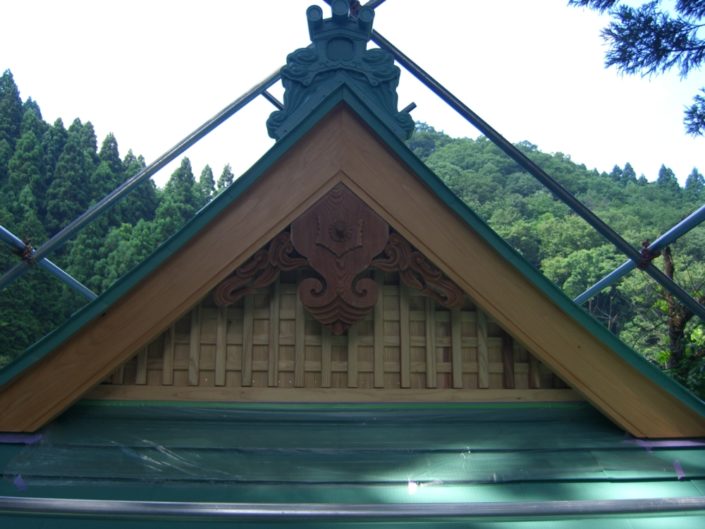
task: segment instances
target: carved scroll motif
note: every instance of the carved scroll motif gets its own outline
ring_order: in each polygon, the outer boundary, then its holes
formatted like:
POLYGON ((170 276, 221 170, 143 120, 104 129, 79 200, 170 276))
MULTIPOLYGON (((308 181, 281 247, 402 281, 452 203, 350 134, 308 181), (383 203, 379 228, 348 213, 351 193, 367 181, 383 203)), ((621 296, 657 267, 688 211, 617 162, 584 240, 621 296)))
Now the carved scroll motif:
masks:
POLYGON ((255 253, 249 260, 236 269, 235 273, 223 282, 215 289, 213 297, 217 306, 227 306, 233 304, 243 297, 269 285, 277 279, 281 271, 293 270, 305 266, 308 261, 304 258, 295 256, 289 232, 284 231, 275 236, 269 244, 255 253))
POLYGON ((369 267, 372 259, 382 251, 388 242, 389 225, 344 185, 339 184, 291 224, 292 241, 296 251, 307 258, 309 266, 321 276, 304 279, 299 285, 298 292, 303 304, 319 322, 331 329, 334 334, 341 334, 373 308, 377 301, 377 284, 372 279, 357 277, 369 267))
POLYGON ((442 306, 453 309, 462 307, 464 302, 464 294, 460 287, 446 276, 430 261, 420 252, 412 247, 402 236, 396 233, 392 233, 382 255, 372 261, 371 267, 387 272, 398 272, 402 281, 409 287, 419 290, 425 295, 433 299, 442 306))
POLYGON ((299 282, 298 293, 302 303, 315 319, 338 335, 344 333, 350 326, 364 317, 377 304, 378 286, 374 280, 364 276, 364 272, 372 268, 387 272, 398 272, 402 281, 408 286, 418 290, 447 308, 461 308, 464 301, 463 291, 399 234, 391 233, 387 223, 344 185, 338 184, 291 224, 290 231, 281 232, 266 246, 258 251, 214 290, 214 301, 219 306, 226 306, 234 303, 244 296, 273 283, 282 272, 306 267, 308 276, 299 282))

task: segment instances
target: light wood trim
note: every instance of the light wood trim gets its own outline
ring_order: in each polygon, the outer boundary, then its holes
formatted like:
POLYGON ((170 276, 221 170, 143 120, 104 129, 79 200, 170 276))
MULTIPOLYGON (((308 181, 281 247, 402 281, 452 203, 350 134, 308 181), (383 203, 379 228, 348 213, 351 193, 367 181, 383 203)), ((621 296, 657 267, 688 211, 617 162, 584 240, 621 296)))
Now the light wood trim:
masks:
POLYGON ((572 389, 531 391, 493 389, 481 390, 419 389, 329 388, 278 388, 260 387, 236 388, 208 387, 201 388, 166 386, 140 386, 136 392, 132 387, 100 385, 86 395, 88 399, 184 401, 237 402, 383 402, 387 403, 402 402, 571 402, 583 400, 572 389))
POLYGON ((378 286, 379 295, 378 300, 374 307, 373 318, 373 328, 374 380, 374 388, 384 388, 384 291, 384 273, 380 271, 375 271, 374 278, 378 286))
POLYGON ((200 303, 191 313, 191 323, 189 348, 188 380, 190 385, 197 386, 200 380, 200 334, 201 316, 200 303))
POLYGON ((124 374, 125 368, 124 364, 117 369, 116 369, 112 375, 112 383, 115 384, 123 384, 124 382, 124 374))
POLYGON ((278 373, 279 355, 279 325, 280 313, 281 291, 280 282, 278 278, 272 286, 269 310, 270 311, 269 326, 269 341, 268 368, 268 386, 273 387, 278 386, 279 372, 278 373))
POLYGON ((242 386, 248 386, 252 385, 252 364, 253 360, 252 356, 254 313, 253 307, 254 301, 253 295, 249 295, 244 298, 243 307, 243 334, 242 357, 242 386))
POLYGON ((435 319, 434 302, 428 297, 424 298, 425 310, 425 332, 426 342, 425 346, 426 356, 426 388, 437 388, 437 372, 436 367, 437 355, 435 339, 435 319))
POLYGON ((540 371, 540 362, 532 355, 530 355, 529 362, 529 389, 538 389, 542 386, 541 382, 540 371))
POLYGON ((487 343, 487 319, 485 314, 479 308, 476 313, 477 352, 478 364, 478 387, 482 389, 489 388, 490 383, 489 376, 489 355, 487 343))
POLYGON ((410 336, 409 291, 405 284, 400 284, 399 299, 400 323, 400 379, 402 388, 410 388, 411 384, 411 375, 410 336))
POLYGON ((219 307, 217 310, 216 333, 215 369, 215 386, 224 386, 226 381, 226 372, 227 348, 227 325, 228 321, 227 317, 228 307, 219 307))
POLYGON ((503 368, 503 385, 504 389, 515 389, 515 377, 514 368, 515 364, 514 359, 513 340, 506 332, 502 331, 502 344, 501 348, 503 368))
POLYGON ((458 309, 451 311, 451 350, 452 372, 452 385, 454 389, 463 388, 463 367, 462 344, 462 311, 458 309))
POLYGON ((326 327, 322 327, 321 344, 321 386, 328 389, 331 385, 331 365, 332 343, 332 332, 326 327))
POLYGON ((175 323, 169 326, 168 330, 164 335, 164 341, 162 371, 162 384, 167 385, 173 384, 175 336, 175 323))
POLYGON ((295 351, 294 374, 294 386, 298 388, 304 387, 305 383, 305 354, 306 350, 305 341, 305 309, 298 295, 297 294, 296 299, 295 328, 295 351))
POLYGON ((136 371, 135 384, 142 385, 147 384, 147 377, 148 355, 148 349, 145 347, 138 353, 137 358, 137 366, 136 371))
POLYGON ((357 330, 354 324, 348 329, 347 336, 347 388, 358 388, 358 347, 359 343, 357 330))

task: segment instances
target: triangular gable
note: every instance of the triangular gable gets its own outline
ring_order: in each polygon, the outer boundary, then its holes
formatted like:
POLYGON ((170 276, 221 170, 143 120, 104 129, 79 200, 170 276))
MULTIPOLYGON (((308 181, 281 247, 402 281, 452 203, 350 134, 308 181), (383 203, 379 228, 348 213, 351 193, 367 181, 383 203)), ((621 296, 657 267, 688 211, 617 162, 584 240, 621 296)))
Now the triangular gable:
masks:
POLYGON ((639 437, 705 436, 705 422, 700 401, 668 379, 595 322, 524 261, 466 207, 368 111, 363 103, 344 87, 330 96, 242 179, 209 206, 152 257, 79 314, 61 330, 33 348, 22 365, 8 372, 15 377, 3 386, 0 396, 0 430, 35 430, 69 406, 151 340, 255 252, 337 184, 343 183, 450 277, 497 321, 569 384, 621 427, 639 437))
MULTIPOLYGON (((139 401, 240 402, 397 402, 547 402, 580 400, 580 396, 569 388, 419 253, 400 242, 398 232, 390 235, 390 245, 357 280, 353 288, 366 299, 370 293, 371 309, 356 315, 346 332, 335 332, 337 319, 308 309, 305 302, 308 291, 319 295, 321 285, 313 281, 313 291, 306 288, 306 279, 318 277, 301 256, 289 259, 296 249, 285 243, 292 232, 285 231, 259 251, 138 354, 89 393, 86 398, 139 401)), ((322 231, 345 221, 340 216, 333 224, 322 222, 309 232, 318 243, 322 231)), ((363 224, 359 239, 363 245, 368 241, 363 224)))

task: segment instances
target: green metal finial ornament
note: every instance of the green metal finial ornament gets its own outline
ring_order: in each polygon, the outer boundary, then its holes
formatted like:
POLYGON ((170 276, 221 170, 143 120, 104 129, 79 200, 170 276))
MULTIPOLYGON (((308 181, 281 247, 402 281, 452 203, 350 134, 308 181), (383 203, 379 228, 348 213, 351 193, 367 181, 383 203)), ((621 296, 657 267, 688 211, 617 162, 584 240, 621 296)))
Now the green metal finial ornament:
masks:
POLYGON ((287 56, 287 64, 280 70, 284 89, 284 109, 273 112, 267 122, 268 134, 278 141, 290 131, 323 100, 342 85, 349 87, 402 139, 408 139, 414 131, 414 122, 408 112, 398 112, 397 107, 398 100, 396 90, 401 72, 394 64, 393 55, 382 49, 367 49, 367 43, 371 38, 374 10, 355 2, 351 10, 351 3, 347 0, 332 0, 331 5, 332 17, 324 20, 322 9, 318 6, 310 6, 306 12, 312 46, 296 50, 287 56))

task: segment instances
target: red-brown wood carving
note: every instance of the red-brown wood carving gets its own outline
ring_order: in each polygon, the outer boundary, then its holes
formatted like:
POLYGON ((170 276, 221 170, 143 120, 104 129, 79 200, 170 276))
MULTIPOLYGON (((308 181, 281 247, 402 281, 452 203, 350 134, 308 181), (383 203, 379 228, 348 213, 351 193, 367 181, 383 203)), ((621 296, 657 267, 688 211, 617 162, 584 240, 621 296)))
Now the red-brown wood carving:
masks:
POLYGON ((313 317, 336 334, 342 334, 353 324, 363 318, 377 303, 378 287, 375 281, 363 274, 371 268, 387 272, 398 272, 402 281, 409 287, 417 289, 443 306, 456 309, 463 305, 464 297, 463 291, 398 233, 392 231, 386 222, 343 184, 338 184, 290 225, 290 230, 279 234, 266 246, 258 251, 215 289, 214 300, 217 305, 226 306, 234 303, 244 296, 273 283, 282 271, 305 268, 310 276, 299 281, 298 292, 300 300, 313 317))
POLYGON ((372 260, 371 267, 387 272, 398 272, 402 281, 408 286, 418 290, 441 305, 450 308, 461 308, 464 303, 464 294, 460 287, 446 276, 430 261, 420 252, 412 247, 410 243, 397 233, 392 233, 382 255, 372 260))
POLYGON ((308 259, 308 264, 321 277, 310 277, 301 281, 298 288, 299 298, 313 316, 335 334, 341 334, 373 308, 377 300, 377 285, 373 279, 358 276, 369 267, 373 258, 382 252, 388 241, 389 225, 344 185, 339 184, 291 224, 291 238, 295 250, 308 259))
POLYGON ((269 244, 255 253, 248 261, 236 269, 235 273, 219 285, 215 290, 213 295, 216 306, 227 306, 236 302, 241 298, 271 284, 278 278, 281 271, 293 270, 307 265, 306 259, 295 256, 289 233, 285 231, 275 236, 269 244))

